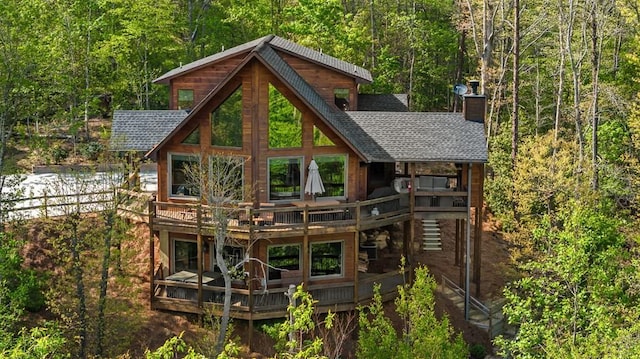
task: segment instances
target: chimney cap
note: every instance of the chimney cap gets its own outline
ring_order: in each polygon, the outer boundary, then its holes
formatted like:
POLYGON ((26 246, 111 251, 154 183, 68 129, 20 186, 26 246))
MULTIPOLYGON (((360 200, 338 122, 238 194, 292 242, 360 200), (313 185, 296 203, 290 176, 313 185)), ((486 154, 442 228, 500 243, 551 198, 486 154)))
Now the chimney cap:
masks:
POLYGON ((474 95, 478 95, 478 90, 480 82, 481 81, 475 80, 470 80, 469 82, 472 89, 472 94, 474 95))

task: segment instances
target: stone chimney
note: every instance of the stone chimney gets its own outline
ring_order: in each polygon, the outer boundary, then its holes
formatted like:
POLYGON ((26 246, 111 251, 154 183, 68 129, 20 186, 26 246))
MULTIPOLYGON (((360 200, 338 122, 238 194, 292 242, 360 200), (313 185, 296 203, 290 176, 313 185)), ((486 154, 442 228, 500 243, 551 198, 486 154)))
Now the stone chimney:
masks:
POLYGON ((472 89, 472 93, 464 96, 463 107, 463 113, 465 120, 483 123, 485 119, 486 107, 486 96, 478 94, 479 81, 475 80, 469 82, 472 89))

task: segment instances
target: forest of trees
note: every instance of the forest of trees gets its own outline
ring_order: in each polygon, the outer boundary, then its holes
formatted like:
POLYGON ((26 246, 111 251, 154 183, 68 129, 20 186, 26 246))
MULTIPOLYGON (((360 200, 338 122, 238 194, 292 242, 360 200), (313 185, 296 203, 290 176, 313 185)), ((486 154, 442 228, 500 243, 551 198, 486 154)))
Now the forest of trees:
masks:
MULTIPOLYGON (((517 357, 627 358, 640 355, 637 339, 640 334, 640 256, 638 252, 640 179, 640 2, 636 0, 499 1, 495 0, 268 0, 239 1, 223 0, 0 0, 0 190, 5 182, 5 174, 20 170, 10 161, 18 143, 27 143, 35 154, 49 151, 49 130, 63 127, 73 138, 81 138, 91 117, 108 117, 113 109, 167 109, 167 89, 150 81, 174 67, 268 34, 277 35, 370 69, 376 81, 361 88, 362 93, 409 93, 412 111, 460 111, 460 104, 452 91, 454 84, 478 78, 488 99, 486 128, 489 157, 485 194, 488 208, 511 244, 515 276, 505 290, 507 318, 520 330, 515 338, 500 338, 495 342, 502 354, 517 357)), ((31 271, 20 274, 21 281, 6 281, 16 271, 13 233, 0 233, 3 253, 15 260, 0 263, 0 345, 23 345, 30 335, 34 347, 45 337, 58 350, 64 341, 59 329, 52 327, 10 334, 26 305, 23 300, 36 286, 31 271)), ((113 222, 105 219, 102 225, 112 228, 113 222)))

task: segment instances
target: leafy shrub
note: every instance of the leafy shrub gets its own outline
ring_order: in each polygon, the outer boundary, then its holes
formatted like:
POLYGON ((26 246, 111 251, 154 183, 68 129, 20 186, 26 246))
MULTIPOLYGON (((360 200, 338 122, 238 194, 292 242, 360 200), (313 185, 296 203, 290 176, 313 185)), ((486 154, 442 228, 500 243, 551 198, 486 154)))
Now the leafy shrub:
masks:
POLYGON ((91 142, 84 144, 80 149, 80 154, 87 159, 90 160, 94 161, 98 159, 99 155, 103 152, 104 148, 104 147, 101 143, 97 142, 91 142))
POLYGON ((480 344, 474 344, 470 346, 469 350, 469 354, 471 359, 482 359, 486 357, 486 350, 484 346, 480 344))
POLYGON ((69 151, 61 146, 62 145, 54 145, 51 152, 52 159, 54 163, 55 164, 59 164, 65 159, 69 156, 69 151))

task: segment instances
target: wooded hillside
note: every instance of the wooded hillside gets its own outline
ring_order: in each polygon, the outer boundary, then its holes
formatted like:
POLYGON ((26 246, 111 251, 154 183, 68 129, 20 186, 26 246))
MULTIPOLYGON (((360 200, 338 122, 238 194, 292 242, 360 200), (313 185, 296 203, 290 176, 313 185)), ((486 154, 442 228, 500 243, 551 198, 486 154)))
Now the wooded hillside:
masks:
POLYGON ((5 174, 19 170, 7 162, 25 143, 41 160, 56 153, 52 140, 63 135, 91 151, 87 139, 89 118, 110 116, 114 109, 167 109, 167 87, 152 84, 152 80, 172 68, 271 33, 370 69, 375 83, 361 87, 362 93, 409 93, 412 111, 459 111, 461 103, 452 91, 455 84, 478 78, 488 101, 486 129, 490 157, 485 192, 487 208, 495 215, 513 246, 513 264, 519 274, 505 292, 508 301, 505 311, 519 332, 517 339, 505 338, 497 342, 503 354, 515 357, 632 357, 639 354, 640 314, 638 231, 640 148, 640 3, 636 0, 499 1, 495 0, 256 0, 252 1, 170 0, 6 0, 0 1, 0 190, 4 186, 5 174))

